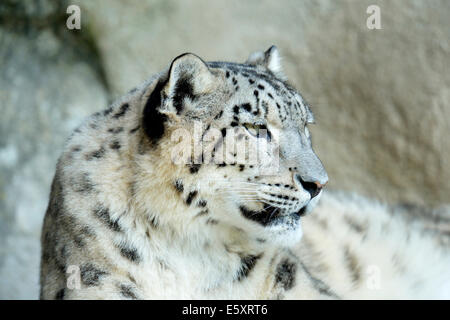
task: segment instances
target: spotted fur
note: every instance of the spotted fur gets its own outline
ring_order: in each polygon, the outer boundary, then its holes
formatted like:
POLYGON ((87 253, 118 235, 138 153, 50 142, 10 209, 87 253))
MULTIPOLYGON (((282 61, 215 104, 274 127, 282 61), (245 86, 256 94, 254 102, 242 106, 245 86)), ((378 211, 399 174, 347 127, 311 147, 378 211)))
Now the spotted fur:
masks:
POLYGON ((404 222, 402 217, 390 214, 383 208, 373 212, 373 206, 344 207, 331 195, 309 215, 317 204, 328 176, 312 148, 308 126, 315 121, 311 109, 303 97, 285 80, 276 46, 252 55, 245 63, 207 62, 192 54, 184 54, 174 59, 169 67, 126 95, 107 109, 92 116, 71 135, 58 162, 42 231, 41 299, 156 299, 173 298, 236 299, 320 298, 329 299, 377 297, 440 297, 447 292, 440 278, 448 276, 449 257, 445 255, 444 236, 404 222), (172 152, 187 136, 203 147, 182 155, 184 162, 175 163, 172 152), (250 151, 262 141, 269 148, 262 153, 262 160, 279 161, 268 169, 260 165, 264 161, 250 162, 250 151), (383 277, 381 289, 370 289, 370 266, 378 266, 383 277), (301 220, 306 231, 302 238, 301 220))

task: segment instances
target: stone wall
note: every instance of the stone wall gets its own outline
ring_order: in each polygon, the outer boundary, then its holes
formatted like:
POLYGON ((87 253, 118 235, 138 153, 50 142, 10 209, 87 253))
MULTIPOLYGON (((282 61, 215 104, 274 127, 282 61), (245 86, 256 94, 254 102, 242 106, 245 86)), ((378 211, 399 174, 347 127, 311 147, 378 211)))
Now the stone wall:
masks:
POLYGON ((107 103, 107 90, 101 78, 97 61, 97 55, 87 38, 78 34, 68 34, 65 28, 65 7, 54 1, 20 1, 1 0, 0 5, 0 268, 0 299, 23 298, 37 298, 40 251, 40 230, 48 199, 49 190, 57 159, 63 144, 69 133, 88 115, 97 109, 103 108, 107 103))

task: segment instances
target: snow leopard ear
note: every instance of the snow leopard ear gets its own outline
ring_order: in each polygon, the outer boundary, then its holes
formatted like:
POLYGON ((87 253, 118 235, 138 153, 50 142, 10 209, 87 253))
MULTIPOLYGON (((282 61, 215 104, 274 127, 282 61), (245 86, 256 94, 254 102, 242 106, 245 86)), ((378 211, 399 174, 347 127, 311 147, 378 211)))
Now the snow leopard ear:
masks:
POLYGON ((255 52, 250 55, 246 62, 248 64, 257 65, 261 65, 265 67, 273 73, 278 77, 284 80, 286 77, 283 72, 281 64, 281 57, 277 48, 274 44, 271 47, 264 52, 258 51, 260 52, 255 52))
POLYGON ((186 53, 179 56, 173 60, 169 69, 167 83, 163 91, 163 93, 167 98, 165 105, 160 111, 169 114, 175 112, 176 115, 180 115, 185 109, 189 109, 190 103, 192 101, 199 95, 209 92, 215 88, 215 77, 210 71, 205 62, 197 56, 191 53, 186 53))

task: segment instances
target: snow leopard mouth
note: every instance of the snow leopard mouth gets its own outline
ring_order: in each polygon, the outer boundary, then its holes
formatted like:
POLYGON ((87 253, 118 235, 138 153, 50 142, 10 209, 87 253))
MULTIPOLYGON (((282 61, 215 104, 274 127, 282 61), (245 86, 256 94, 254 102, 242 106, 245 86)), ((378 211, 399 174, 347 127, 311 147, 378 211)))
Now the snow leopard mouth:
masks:
POLYGON ((286 212, 281 208, 268 205, 265 204, 262 210, 253 210, 249 209, 242 204, 239 208, 243 216, 248 219, 258 223, 264 226, 267 226, 282 223, 288 218, 295 221, 306 215, 308 203, 296 212, 286 212))
POLYGON ((305 216, 306 215, 306 211, 308 204, 307 204, 303 206, 299 211, 295 212, 295 216, 296 215, 299 217, 305 216))

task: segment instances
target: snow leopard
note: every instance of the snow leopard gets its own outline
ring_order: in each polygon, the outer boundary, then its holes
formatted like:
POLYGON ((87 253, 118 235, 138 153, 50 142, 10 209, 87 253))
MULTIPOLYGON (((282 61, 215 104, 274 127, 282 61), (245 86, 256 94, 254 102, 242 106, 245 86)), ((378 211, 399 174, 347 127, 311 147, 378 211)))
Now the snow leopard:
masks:
POLYGON ((277 47, 271 46, 268 50, 252 53, 245 63, 223 62, 206 62, 196 54, 186 53, 178 56, 164 69, 105 109, 90 116, 69 137, 57 164, 41 235, 42 249, 40 277, 41 299, 323 299, 450 298, 450 267, 448 231, 438 227, 449 224, 450 216, 445 213, 414 220, 404 209, 377 204, 327 191, 322 198, 329 176, 313 148, 309 128, 315 121, 311 106, 286 78, 277 47))

